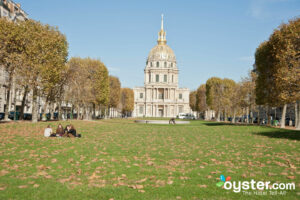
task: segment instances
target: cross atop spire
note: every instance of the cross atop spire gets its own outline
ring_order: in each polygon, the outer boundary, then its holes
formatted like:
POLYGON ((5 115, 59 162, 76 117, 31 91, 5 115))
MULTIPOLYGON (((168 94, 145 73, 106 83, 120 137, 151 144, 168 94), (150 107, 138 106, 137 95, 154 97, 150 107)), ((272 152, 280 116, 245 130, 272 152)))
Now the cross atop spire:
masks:
POLYGON ((158 41, 157 41, 159 45, 163 45, 166 44, 166 32, 164 30, 164 24, 163 19, 164 15, 162 13, 161 18, 161 29, 159 33, 158 34, 158 41))

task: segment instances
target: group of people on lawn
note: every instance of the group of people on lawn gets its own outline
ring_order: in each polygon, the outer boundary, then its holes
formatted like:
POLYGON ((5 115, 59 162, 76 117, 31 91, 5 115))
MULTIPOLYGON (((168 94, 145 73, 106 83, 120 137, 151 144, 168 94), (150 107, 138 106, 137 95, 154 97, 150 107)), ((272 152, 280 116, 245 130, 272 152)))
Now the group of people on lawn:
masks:
POLYGON ((81 134, 77 134, 76 131, 75 127, 72 124, 68 125, 64 128, 63 127, 60 123, 57 128, 55 134, 53 131, 50 125, 48 125, 46 129, 44 131, 44 136, 47 137, 81 137, 81 134))

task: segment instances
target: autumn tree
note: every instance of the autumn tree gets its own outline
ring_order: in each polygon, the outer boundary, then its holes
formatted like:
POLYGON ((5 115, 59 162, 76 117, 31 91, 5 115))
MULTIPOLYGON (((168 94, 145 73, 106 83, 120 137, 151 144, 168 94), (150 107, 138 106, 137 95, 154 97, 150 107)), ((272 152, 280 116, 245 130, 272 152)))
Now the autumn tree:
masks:
POLYGON ((196 97, 197 91, 191 91, 189 95, 189 103, 190 107, 193 111, 197 111, 196 106, 196 97))
POLYGON ((256 94, 256 104, 259 105, 263 105, 267 107, 268 121, 269 126, 270 124, 271 119, 270 112, 270 108, 278 105, 278 100, 277 102, 276 98, 278 95, 278 91, 275 86, 273 80, 275 72, 273 66, 275 62, 275 58, 271 52, 272 48, 272 46, 269 41, 265 41, 256 49, 255 56, 255 61, 256 71, 257 75, 255 92, 256 94))
POLYGON ((237 97, 235 97, 239 99, 237 103, 242 109, 246 110, 247 122, 251 122, 249 120, 249 115, 252 121, 253 116, 253 112, 254 112, 256 108, 255 97, 256 99, 255 90, 256 73, 252 72, 249 72, 248 76, 243 78, 242 79, 240 83, 238 93, 237 91, 238 96, 237 97))
MULTIPOLYGON (((204 114, 206 110, 207 112, 208 107, 206 103, 206 86, 207 85, 204 84, 200 85, 196 91, 196 111, 201 114, 201 113, 204 114)), ((204 117, 205 119, 208 117, 203 115, 203 119, 204 117)))
POLYGON ((4 72, 8 74, 7 86, 5 87, 7 88, 5 113, 5 120, 8 120, 9 110, 10 110, 9 106, 10 104, 12 87, 16 72, 16 70, 24 65, 24 59, 27 57, 24 53, 24 49, 26 45, 26 41, 24 38, 24 29, 23 24, 17 24, 7 20, 8 19, 0 18, 0 66, 4 66, 4 72))
POLYGON ((70 74, 69 82, 67 86, 66 96, 66 100, 72 103, 76 107, 77 113, 77 118, 81 117, 90 120, 94 116, 96 112, 96 108, 102 106, 107 107, 109 102, 109 80, 108 71, 104 64, 99 60, 88 58, 84 58, 74 57, 69 60, 68 64, 69 68, 69 76, 70 74), (83 114, 80 117, 79 114, 83 114))
MULTIPOLYGON (((300 18, 292 20, 287 24, 283 24, 278 29, 274 31, 269 40, 261 44, 256 51, 255 58, 257 73, 258 76, 256 82, 256 103, 259 105, 267 105, 269 110, 270 106, 281 106, 283 107, 281 127, 285 127, 285 116, 286 108, 288 103, 295 103, 296 128, 300 129, 299 120, 299 110, 300 88, 299 84, 300 80, 300 44, 299 40, 300 34, 300 18)), ((268 121, 270 124, 270 117, 268 117, 268 121)))
POLYGON ((26 47, 24 50, 26 57, 24 65, 18 70, 18 74, 28 83, 30 88, 33 92, 32 103, 32 121, 37 123, 38 117, 38 110, 37 99, 38 95, 44 94, 46 97, 50 93, 52 88, 56 85, 59 80, 59 76, 60 72, 64 69, 68 54, 68 45, 65 36, 60 33, 57 28, 52 27, 48 25, 44 25, 39 22, 31 20, 26 20, 28 21, 22 22, 24 35, 23 36, 26 43, 26 47))
MULTIPOLYGON (((287 104, 291 103, 295 103, 295 108, 299 106, 300 100, 300 40, 300 18, 289 21, 289 24, 282 24, 278 29, 274 31, 269 40, 272 46, 272 52, 275 58, 275 62, 273 66, 275 72, 273 82, 278 92, 277 101, 281 103, 283 108, 282 117, 281 127, 284 128, 285 126, 285 119, 287 104)), ((296 126, 297 129, 300 129, 299 119, 298 118, 300 111, 294 113, 297 119, 296 126)))
POLYGON ((121 91, 121 98, 122 110, 122 114, 126 116, 128 116, 131 112, 132 114, 132 112, 134 108, 134 93, 132 89, 128 88, 122 88, 121 91))
POLYGON ((236 94, 237 90, 237 86, 234 80, 226 78, 225 77, 222 81, 222 85, 223 90, 220 91, 222 92, 221 99, 221 103, 224 115, 223 113, 223 117, 226 122, 228 117, 228 116, 232 116, 232 107, 234 107, 233 96, 236 94))
POLYGON ((121 95, 121 84, 119 80, 119 78, 113 76, 109 76, 109 84, 110 90, 109 103, 109 107, 113 109, 114 110, 119 106, 121 95))
POLYGON ((214 76, 206 81, 206 102, 209 108, 217 112, 217 121, 221 121, 220 120, 222 109, 222 98, 224 90, 223 80, 214 76))

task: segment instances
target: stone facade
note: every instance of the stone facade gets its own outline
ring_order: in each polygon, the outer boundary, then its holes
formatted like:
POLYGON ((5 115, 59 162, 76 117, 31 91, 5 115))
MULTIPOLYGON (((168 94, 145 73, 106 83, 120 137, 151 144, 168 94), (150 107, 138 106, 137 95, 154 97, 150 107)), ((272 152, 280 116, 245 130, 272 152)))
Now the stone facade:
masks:
POLYGON ((175 55, 173 51, 166 43, 166 33, 163 27, 163 19, 162 17, 161 28, 159 33, 158 44, 150 51, 144 71, 144 87, 138 87, 134 88, 134 101, 135 99, 133 115, 135 117, 176 117, 180 113, 190 113, 191 111, 189 104, 189 94, 190 92, 188 88, 178 88, 178 77, 179 71, 178 69, 175 55))

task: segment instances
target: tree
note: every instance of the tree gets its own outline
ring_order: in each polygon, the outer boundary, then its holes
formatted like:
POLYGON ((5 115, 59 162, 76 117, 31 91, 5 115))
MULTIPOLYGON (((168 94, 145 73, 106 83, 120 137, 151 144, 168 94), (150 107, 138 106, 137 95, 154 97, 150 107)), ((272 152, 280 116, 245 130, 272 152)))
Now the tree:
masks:
POLYGON ((24 51, 25 45, 26 47, 26 42, 24 38, 24 32, 23 25, 14 23, 6 19, 0 18, 0 65, 4 66, 4 70, 8 75, 8 82, 6 87, 7 89, 6 99, 5 116, 5 120, 8 120, 8 117, 10 108, 9 108, 11 96, 10 96, 14 79, 16 73, 16 69, 21 68, 24 63, 25 56, 24 51))
MULTIPOLYGON (((299 110, 297 109, 300 97, 300 88, 299 84, 300 80, 300 44, 299 40, 300 34, 300 18, 291 21, 287 24, 284 24, 274 31, 269 40, 261 44, 256 51, 255 57, 258 76, 256 82, 256 103, 259 105, 268 105, 268 111, 271 106, 281 106, 283 107, 281 127, 284 127, 285 123, 285 115, 287 103, 295 102, 296 127, 300 129, 299 120, 298 116, 300 115, 299 110)), ((268 123, 270 123, 270 117, 269 117, 268 123)))
MULTIPOLYGON (((297 19, 292 20, 287 24, 282 24, 278 29, 274 31, 269 40, 272 45, 272 51, 274 55, 276 61, 273 66, 275 72, 273 81, 276 88, 278 92, 277 100, 283 104, 282 120, 281 127, 284 128, 285 126, 285 117, 287 105, 289 103, 295 103, 297 108, 300 98, 300 44, 299 40, 300 36, 300 18, 297 19)), ((300 124, 297 121, 296 126, 300 130, 300 124)), ((296 118, 300 113, 295 113, 296 118)))
POLYGON ((108 106, 109 100, 109 84, 108 71, 104 64, 99 60, 88 58, 82 58, 74 57, 69 60, 68 64, 69 68, 70 80, 67 88, 67 96, 66 100, 70 102, 77 107, 77 117, 79 117, 80 110, 84 111, 83 112, 81 117, 90 120, 95 113, 96 107, 104 106, 108 106))
POLYGON ((220 118, 222 110, 222 99, 224 88, 223 82, 222 79, 216 77, 212 77, 206 81, 206 102, 209 108, 216 111, 217 113, 217 121, 220 121, 220 118))
MULTIPOLYGON (((207 85, 203 84, 199 86, 196 92, 196 111, 200 113, 204 113, 208 108, 206 102, 206 86, 207 85)), ((207 119, 207 116, 203 116, 203 118, 207 119)))
POLYGON ((32 103, 32 121, 37 122, 38 118, 38 114, 37 97, 43 93, 46 97, 50 93, 59 80, 59 75, 64 69, 68 54, 68 45, 65 36, 60 33, 57 28, 52 27, 48 25, 44 25, 38 22, 32 20, 28 20, 22 23, 24 32, 23 36, 26 42, 26 47, 24 51, 26 57, 24 65, 19 69, 18 74, 28 83, 30 88, 33 92, 32 103))
POLYGON ((117 108, 120 102, 121 94, 121 84, 118 78, 113 76, 109 76, 110 93, 109 102, 109 107, 114 109, 117 108))
POLYGON ((249 114, 252 121, 253 115, 253 111, 254 111, 256 106, 255 101, 256 96, 255 95, 255 88, 256 74, 253 72, 249 72, 248 76, 243 78, 239 86, 238 95, 236 98, 239 98, 239 100, 240 101, 236 102, 239 106, 245 110, 246 110, 247 122, 249 122, 249 114))
POLYGON ((273 67, 275 60, 274 56, 271 52, 272 50, 272 46, 270 42, 266 41, 261 44, 260 45, 256 50, 255 55, 255 61, 256 71, 257 75, 255 92, 256 94, 256 104, 259 105, 263 105, 267 106, 268 118, 268 124, 270 125, 271 118, 270 115, 270 107, 275 106, 277 106, 279 102, 278 102, 276 98, 278 95, 278 91, 275 86, 273 82, 275 72, 273 67))
POLYGON ((189 103, 190 107, 193 111, 197 111, 196 106, 196 97, 197 91, 191 91, 189 97, 189 103))
POLYGON ((228 115, 231 115, 231 117, 233 113, 230 111, 234 110, 231 108, 235 107, 233 100, 233 98, 237 91, 237 87, 236 82, 230 79, 225 78, 222 80, 223 88, 221 99, 221 106, 224 112, 224 120, 227 121, 228 115))
POLYGON ((128 88, 122 88, 121 91, 121 98, 122 110, 122 114, 126 116, 127 116, 133 111, 134 107, 134 93, 132 89, 128 88))

